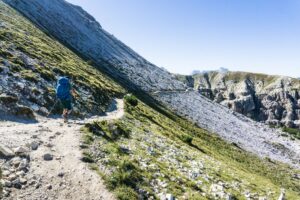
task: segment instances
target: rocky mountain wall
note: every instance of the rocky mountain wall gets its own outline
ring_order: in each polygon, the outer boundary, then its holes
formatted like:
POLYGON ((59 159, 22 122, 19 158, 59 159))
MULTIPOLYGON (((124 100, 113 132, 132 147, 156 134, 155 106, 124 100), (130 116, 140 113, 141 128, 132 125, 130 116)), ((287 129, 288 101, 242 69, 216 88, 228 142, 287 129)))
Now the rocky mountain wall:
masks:
POLYGON ((300 128, 300 81, 289 77, 279 76, 272 76, 257 74, 238 72, 228 72, 226 73, 212 72, 181 78, 185 83, 210 99, 227 107, 235 111, 245 115, 257 121, 276 126, 285 126, 293 128, 300 128))

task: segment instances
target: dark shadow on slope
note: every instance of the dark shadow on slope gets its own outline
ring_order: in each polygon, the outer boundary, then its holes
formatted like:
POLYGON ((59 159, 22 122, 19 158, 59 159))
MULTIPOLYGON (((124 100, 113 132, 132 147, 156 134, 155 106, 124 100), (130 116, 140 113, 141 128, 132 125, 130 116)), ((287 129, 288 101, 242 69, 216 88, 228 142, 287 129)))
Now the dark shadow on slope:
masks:
POLYGON ((20 117, 5 113, 0 111, 0 121, 8 121, 20 123, 27 124, 32 124, 37 123, 39 122, 35 119, 31 119, 20 117))

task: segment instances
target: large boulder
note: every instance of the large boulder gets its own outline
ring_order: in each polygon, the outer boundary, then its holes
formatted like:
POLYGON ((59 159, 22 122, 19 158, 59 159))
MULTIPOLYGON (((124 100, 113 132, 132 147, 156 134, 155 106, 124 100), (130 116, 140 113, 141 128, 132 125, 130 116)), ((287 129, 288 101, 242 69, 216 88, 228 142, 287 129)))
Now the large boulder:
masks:
POLYGON ((33 119, 35 118, 34 113, 30 108, 25 106, 19 105, 17 105, 14 109, 13 113, 18 116, 21 117, 30 118, 28 119, 33 119))

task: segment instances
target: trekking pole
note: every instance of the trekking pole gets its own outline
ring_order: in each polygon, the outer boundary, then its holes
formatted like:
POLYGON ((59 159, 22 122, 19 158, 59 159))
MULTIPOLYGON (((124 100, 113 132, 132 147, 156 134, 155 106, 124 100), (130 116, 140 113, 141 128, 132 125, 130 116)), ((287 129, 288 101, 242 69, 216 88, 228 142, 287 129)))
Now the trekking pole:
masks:
POLYGON ((48 118, 49 116, 52 112, 57 104, 59 100, 57 98, 53 106, 50 110, 47 115, 48 118))

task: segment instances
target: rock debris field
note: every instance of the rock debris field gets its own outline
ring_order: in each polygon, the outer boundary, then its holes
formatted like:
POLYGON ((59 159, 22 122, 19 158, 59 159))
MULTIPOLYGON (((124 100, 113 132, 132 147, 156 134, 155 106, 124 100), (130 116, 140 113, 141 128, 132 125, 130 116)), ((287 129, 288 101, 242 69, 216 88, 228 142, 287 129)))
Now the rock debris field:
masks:
POLYGON ((268 126, 258 122, 256 122, 221 105, 213 102, 194 91, 188 91, 186 92, 160 92, 156 93, 158 99, 174 110, 179 114, 186 117, 195 122, 201 127, 217 134, 224 139, 239 146, 240 147, 261 157, 267 157, 274 160, 289 164, 296 168, 300 168, 300 140, 291 140, 290 138, 282 136, 284 133, 278 129, 271 128, 268 126))

